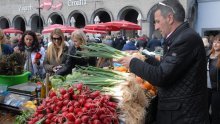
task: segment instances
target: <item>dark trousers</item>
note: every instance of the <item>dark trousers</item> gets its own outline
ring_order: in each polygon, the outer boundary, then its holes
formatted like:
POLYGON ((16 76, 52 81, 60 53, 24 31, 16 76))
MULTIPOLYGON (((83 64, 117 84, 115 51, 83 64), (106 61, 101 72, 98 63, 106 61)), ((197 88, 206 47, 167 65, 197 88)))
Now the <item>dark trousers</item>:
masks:
POLYGON ((218 91, 215 89, 208 89, 208 93, 209 93, 208 95, 209 99, 208 97, 209 102, 209 106, 211 106, 211 110, 210 117, 211 124, 220 124, 220 91, 218 91))

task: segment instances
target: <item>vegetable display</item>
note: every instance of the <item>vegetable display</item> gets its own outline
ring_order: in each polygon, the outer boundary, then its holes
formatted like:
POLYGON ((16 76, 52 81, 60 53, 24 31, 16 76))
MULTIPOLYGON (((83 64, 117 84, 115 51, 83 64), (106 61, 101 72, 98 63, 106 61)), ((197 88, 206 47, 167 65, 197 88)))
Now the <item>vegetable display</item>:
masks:
POLYGON ((55 91, 50 91, 49 96, 45 99, 43 100, 41 105, 37 107, 37 109, 33 116, 28 122, 30 124, 40 123, 51 124, 57 124, 55 123, 63 124, 61 123, 70 124, 83 124, 81 123, 90 124, 117 124, 119 123, 118 119, 118 115, 116 111, 117 105, 117 103, 111 101, 110 96, 108 95, 103 95, 98 91, 91 91, 89 87, 82 84, 83 83, 77 83, 79 84, 75 84, 70 87, 66 89, 64 88, 60 88, 58 93, 54 92, 55 91))
MULTIPOLYGON (((146 98, 145 91, 137 81, 135 75, 131 73, 120 72, 112 70, 99 68, 90 66, 89 67, 85 67, 77 66, 77 68, 73 70, 72 74, 67 75, 65 81, 61 83, 61 79, 57 82, 52 82, 53 87, 59 87, 73 85, 78 82, 82 82, 87 86, 88 86, 93 90, 98 90, 102 92, 104 94, 112 96, 112 100, 118 103, 117 108, 118 106, 119 117, 118 115, 120 123, 125 124, 143 124, 145 123, 146 107, 148 107, 150 102, 150 99, 146 98)), ((53 78, 51 78, 51 81, 53 81, 53 78)), ((151 97, 151 94, 148 96, 151 97)))

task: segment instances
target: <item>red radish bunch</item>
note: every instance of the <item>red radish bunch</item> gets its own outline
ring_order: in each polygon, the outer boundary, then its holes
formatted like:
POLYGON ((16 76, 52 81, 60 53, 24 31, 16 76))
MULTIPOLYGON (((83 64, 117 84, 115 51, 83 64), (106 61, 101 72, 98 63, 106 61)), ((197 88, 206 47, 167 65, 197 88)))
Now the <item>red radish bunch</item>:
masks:
POLYGON ((117 124, 119 123, 118 118, 117 111, 116 113, 117 103, 113 102, 110 101, 110 96, 101 94, 100 91, 90 91, 89 87, 84 85, 81 83, 77 84, 75 84, 67 89, 61 88, 59 89, 59 93, 55 93, 54 91, 50 91, 49 96, 43 100, 41 105, 37 107, 37 109, 33 116, 28 122, 29 124, 33 124, 40 120, 44 117, 44 119, 43 123, 48 124, 58 124, 56 123, 63 124, 117 124))

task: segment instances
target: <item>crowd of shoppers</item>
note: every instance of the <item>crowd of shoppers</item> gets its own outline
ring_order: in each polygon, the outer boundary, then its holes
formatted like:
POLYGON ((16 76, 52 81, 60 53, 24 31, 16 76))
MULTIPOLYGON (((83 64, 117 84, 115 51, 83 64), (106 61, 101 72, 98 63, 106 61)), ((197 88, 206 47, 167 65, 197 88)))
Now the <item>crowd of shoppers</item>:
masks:
POLYGON ((125 57, 121 58, 118 62, 130 69, 130 72, 148 81, 153 85, 158 87, 158 96, 156 122, 158 124, 220 124, 220 90, 219 86, 220 68, 220 34, 210 37, 204 37, 203 39, 190 27, 188 22, 185 19, 185 12, 183 7, 178 0, 165 0, 158 3, 154 8, 155 31, 149 39, 144 33, 141 37, 127 38, 120 33, 117 33, 116 37, 107 35, 103 38, 99 36, 100 40, 91 41, 82 30, 77 30, 72 33, 69 38, 59 29, 54 29, 50 34, 50 41, 44 42, 41 34, 30 31, 25 31, 21 38, 15 37, 11 39, 12 44, 8 45, 6 36, 1 29, 0 32, 0 56, 10 54, 14 52, 22 52, 26 54, 26 61, 23 69, 30 71, 33 76, 38 75, 43 79, 45 77, 45 73, 49 73, 51 75, 66 75, 71 73, 73 68, 77 65, 84 66, 91 66, 104 67, 113 66, 113 60, 111 59, 91 57, 87 58, 77 55, 77 51, 85 51, 81 46, 91 42, 103 43, 107 45, 123 51, 132 50, 138 51, 139 50, 146 49, 150 51, 155 51, 157 47, 163 48, 163 54, 162 58, 158 59, 152 56, 146 56, 144 62, 139 56, 125 57))

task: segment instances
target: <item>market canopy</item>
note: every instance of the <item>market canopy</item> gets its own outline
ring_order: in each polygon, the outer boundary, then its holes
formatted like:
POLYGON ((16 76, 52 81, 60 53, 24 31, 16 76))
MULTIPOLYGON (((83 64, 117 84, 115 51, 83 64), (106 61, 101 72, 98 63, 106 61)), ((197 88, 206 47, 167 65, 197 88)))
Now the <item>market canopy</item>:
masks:
POLYGON ((7 33, 17 33, 22 34, 24 32, 18 29, 12 28, 7 28, 2 30, 4 31, 2 32, 7 33))
POLYGON ((107 34, 107 32, 105 31, 97 30, 83 29, 83 32, 87 33, 96 34, 107 34))
POLYGON ((132 22, 127 21, 123 20, 116 20, 118 21, 114 21, 103 23, 108 27, 115 27, 120 29, 129 30, 142 30, 141 26, 132 22))
POLYGON ((54 24, 50 25, 48 27, 44 27, 43 31, 41 32, 44 33, 50 33, 55 29, 57 28, 62 29, 60 30, 64 33, 71 33, 77 29, 77 28, 65 25, 57 24, 54 24))
POLYGON ((87 25, 84 27, 85 29, 94 30, 108 31, 117 31, 121 29, 115 26, 108 26, 104 23, 98 23, 96 24, 91 24, 87 25))

